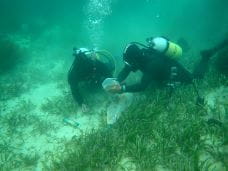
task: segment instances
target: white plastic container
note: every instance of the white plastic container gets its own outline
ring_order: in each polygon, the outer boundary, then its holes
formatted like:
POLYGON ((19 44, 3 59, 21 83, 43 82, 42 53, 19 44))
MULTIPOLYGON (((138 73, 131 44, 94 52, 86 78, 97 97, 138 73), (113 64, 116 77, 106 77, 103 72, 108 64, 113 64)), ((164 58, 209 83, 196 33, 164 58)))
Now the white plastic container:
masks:
POLYGON ((112 89, 116 86, 119 86, 120 85, 118 81, 117 82, 116 78, 107 78, 103 81, 102 85, 103 89, 108 92, 108 91, 112 89))

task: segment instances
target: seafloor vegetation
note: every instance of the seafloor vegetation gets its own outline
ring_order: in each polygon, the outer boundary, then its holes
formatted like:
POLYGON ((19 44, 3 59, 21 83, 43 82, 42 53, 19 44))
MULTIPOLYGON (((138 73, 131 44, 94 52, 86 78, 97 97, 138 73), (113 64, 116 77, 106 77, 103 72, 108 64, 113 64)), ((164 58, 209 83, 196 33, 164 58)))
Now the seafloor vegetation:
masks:
MULTIPOLYGON (((192 85, 181 86, 176 88, 170 95, 170 88, 166 88, 155 90, 149 90, 143 94, 143 98, 137 98, 128 110, 124 112, 116 124, 109 127, 105 124, 100 124, 100 128, 89 132, 85 132, 80 136, 75 136, 69 141, 62 139, 58 139, 58 143, 65 144, 61 152, 58 151, 48 152, 46 157, 44 157, 34 151, 34 153, 23 153, 23 144, 28 141, 28 137, 37 136, 42 139, 43 136, 53 137, 54 139, 49 139, 50 144, 55 139, 53 131, 61 130, 61 124, 52 123, 48 117, 56 116, 61 117, 72 115, 76 109, 71 96, 66 92, 59 96, 49 99, 39 107, 41 112, 48 113, 43 118, 33 112, 38 108, 31 101, 20 101, 17 107, 8 111, 3 115, 1 113, 1 125, 0 129, 1 133, 0 150, 0 170, 10 170, 18 168, 25 169, 29 169, 38 168, 37 164, 41 162, 43 170, 149 170, 217 170, 221 171, 227 169, 228 157, 227 150, 228 146, 227 131, 227 113, 228 107, 227 103, 228 93, 227 88, 228 84, 227 77, 210 73, 208 77, 203 81, 196 82, 200 95, 206 99, 205 104, 196 105, 196 100, 197 96, 192 85), (215 99, 211 99, 215 103, 211 107, 207 96, 211 91, 216 93, 215 99), (41 157, 46 158, 48 162, 40 161, 41 157)), ((0 103, 1 110, 7 110, 5 103, 0 103)), ((100 121, 105 116, 105 112, 101 112, 100 121)), ((61 84, 60 88, 65 90, 66 87, 61 84)))
MULTIPOLYGON (((0 145, 0 170, 10 170, 18 168, 18 167, 23 168, 27 167, 32 166, 36 163, 38 159, 38 155, 29 154, 23 154, 22 150, 17 146, 22 146, 22 144, 26 141, 25 137, 26 138, 25 134, 27 134, 27 133, 26 129, 32 126, 37 124, 41 127, 39 118, 36 116, 30 115, 30 114, 34 109, 35 106, 30 102, 26 101, 22 101, 22 103, 18 104, 16 109, 11 110, 6 113, 6 115, 2 115, 2 111, 0 114, 1 114, 0 126, 1 124, 0 131, 1 131, 0 138, 1 138, 0 145), (16 153, 15 151, 21 151, 20 153, 16 153)), ((6 106, 3 104, 1 107, 5 108, 6 111, 6 106)))
MULTIPOLYGON (((98 131, 93 131, 78 138, 75 138, 66 144, 65 150, 65 154, 57 154, 53 155, 53 170, 149 170, 214 170, 228 170, 227 137, 227 115, 224 121, 219 119, 215 116, 222 113, 218 108, 214 108, 212 117, 208 118, 209 113, 207 105, 196 105, 196 94, 191 85, 182 87, 178 87, 170 97, 168 89, 153 91, 146 91, 146 99, 136 100, 126 112, 122 116, 114 126, 110 127, 106 127, 102 128, 98 131)), ((214 75, 203 82, 198 82, 199 89, 204 91, 204 95, 211 89, 222 86, 227 86, 227 78, 214 75)), ((224 109, 227 113, 227 104, 224 109)), ((228 94, 223 94, 227 98, 228 94)))

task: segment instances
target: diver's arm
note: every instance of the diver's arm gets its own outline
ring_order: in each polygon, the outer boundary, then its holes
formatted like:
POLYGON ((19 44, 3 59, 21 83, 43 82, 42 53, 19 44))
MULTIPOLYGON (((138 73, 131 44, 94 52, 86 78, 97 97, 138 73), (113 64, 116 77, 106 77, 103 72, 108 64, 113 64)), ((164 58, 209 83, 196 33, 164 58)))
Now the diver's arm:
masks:
POLYGON ((178 62, 175 62, 175 64, 177 67, 177 80, 183 83, 192 83, 193 79, 193 74, 186 69, 183 65, 178 62))
POLYGON ((127 65, 126 64, 119 74, 117 78, 118 81, 121 82, 125 80, 131 71, 131 67, 127 65))
POLYGON ((139 92, 145 90, 151 81, 151 79, 149 75, 148 74, 144 74, 142 77, 141 82, 131 85, 126 85, 124 86, 123 84, 122 89, 122 91, 125 92, 139 92))

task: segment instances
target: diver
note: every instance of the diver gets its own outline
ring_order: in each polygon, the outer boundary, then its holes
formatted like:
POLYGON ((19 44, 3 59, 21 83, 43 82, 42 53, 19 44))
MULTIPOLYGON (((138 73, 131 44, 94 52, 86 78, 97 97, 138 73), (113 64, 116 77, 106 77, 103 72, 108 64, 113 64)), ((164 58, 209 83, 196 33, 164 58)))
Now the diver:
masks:
MULTIPOLYGON (((73 56, 75 56, 75 58, 71 67, 68 73, 68 81, 74 100, 78 103, 81 108, 82 112, 84 112, 88 111, 88 106, 82 94, 83 84, 85 84, 91 86, 92 88, 99 89, 103 80, 108 77, 111 77, 115 69, 115 62, 114 62, 112 57, 107 51, 103 50, 89 50, 85 48, 82 48, 78 49, 74 48, 73 51, 74 51, 73 56)), ((90 91, 91 90, 87 87, 86 91, 90 91)))
MULTIPOLYGON (((108 91, 112 93, 135 92, 139 92, 145 90, 149 84, 153 83, 152 85, 160 87, 164 85, 172 86, 177 83, 179 84, 182 83, 188 84, 193 83, 194 78, 200 78, 204 75, 205 71, 191 73, 186 69, 178 62, 178 58, 182 55, 182 50, 180 46, 174 43, 163 37, 157 37, 153 38, 147 38, 148 46, 137 42, 130 43, 125 49, 123 55, 123 59, 125 63, 124 67, 118 75, 117 80, 120 84, 113 86, 113 88, 108 91), (137 70, 141 71, 143 74, 140 82, 132 85, 127 85, 122 82, 127 78, 131 71, 136 72, 137 70)), ((205 63, 200 62, 199 66, 205 63)), ((201 60, 205 60, 203 56, 201 60)))

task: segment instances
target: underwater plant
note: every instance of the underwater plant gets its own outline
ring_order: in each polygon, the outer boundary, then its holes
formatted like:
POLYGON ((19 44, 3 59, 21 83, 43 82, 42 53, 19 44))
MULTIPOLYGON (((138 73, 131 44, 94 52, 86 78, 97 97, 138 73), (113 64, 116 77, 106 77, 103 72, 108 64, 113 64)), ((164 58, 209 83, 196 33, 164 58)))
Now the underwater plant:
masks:
POLYGON ((36 122, 34 122, 33 128, 32 132, 35 134, 37 133, 41 135, 46 134, 46 135, 51 131, 55 130, 55 128, 54 124, 51 123, 45 120, 42 120, 38 118, 37 117, 36 122))
POLYGON ((12 153, 5 153, 1 152, 0 155, 0 168, 9 169, 9 164, 13 156, 12 153))
POLYGON ((17 97, 23 93, 24 92, 28 90, 28 88, 22 78, 17 78, 10 80, 12 79, 7 78, 7 80, 0 80, 0 92, 1 90, 0 99, 1 101, 5 101, 15 97, 17 97))
POLYGON ((72 97, 71 98, 71 94, 67 92, 63 92, 63 96, 59 96, 51 99, 47 99, 46 101, 47 102, 42 104, 41 109, 42 111, 47 113, 49 114, 61 116, 66 117, 75 114, 76 110, 77 112, 77 107, 72 97))
POLYGON ((22 163, 23 161, 23 164, 25 167, 34 166, 36 165, 38 160, 39 160, 40 156, 37 154, 33 154, 35 155, 21 155, 21 158, 20 156, 22 163))
MULTIPOLYGON (((204 106, 199 106, 195 104, 196 94, 192 85, 180 87, 169 97, 169 89, 150 91, 145 92, 146 98, 134 102, 131 106, 112 127, 108 128, 102 127, 101 129, 90 132, 78 138, 75 138, 68 142, 64 151, 65 157, 59 154, 58 160, 53 160, 53 170, 118 170, 125 170, 128 166, 134 170, 155 170, 158 168, 165 168, 168 170, 200 170, 209 167, 203 164, 207 162, 200 157, 201 151, 208 151, 208 145, 203 137, 207 136, 212 137, 220 144, 225 143, 225 130, 218 127, 212 127, 205 119, 207 112, 204 106)), ((210 152, 214 158, 213 161, 219 161, 222 166, 226 168, 224 154, 216 152, 216 148, 210 148, 210 152)), ((222 85, 221 78, 217 77, 217 80, 211 77, 211 82, 216 81, 213 86, 218 85, 222 85)), ((201 88, 208 85, 203 82, 199 82, 201 88)), ((210 137, 210 142, 212 141, 210 137)))
POLYGON ((35 106, 31 101, 28 101, 22 100, 15 109, 12 110, 7 112, 6 113, 3 117, 2 115, 2 119, 0 123, 6 128, 7 128, 7 134, 11 135, 14 134, 21 134, 22 132, 23 131, 19 128, 25 128, 36 122, 36 118, 34 118, 31 114, 32 111, 34 110, 35 106))
POLYGON ((0 171, 13 170, 17 168, 22 165, 22 163, 19 158, 17 154, 13 152, 13 150, 8 148, 7 150, 5 149, 0 149, 0 171))
MULTIPOLYGON (((53 166, 46 166, 50 170, 126 170, 130 168, 132 170, 156 170, 159 168, 164 168, 168 170, 202 170, 202 168, 212 168, 212 164, 203 160, 201 156, 202 152, 206 152, 212 156, 211 162, 216 161, 226 168, 226 158, 224 153, 220 153, 217 149, 220 145, 226 143, 225 128, 217 126, 211 126, 205 118, 208 114, 205 106, 197 106, 195 103, 196 93, 191 85, 180 87, 173 92, 172 96, 169 96, 169 88, 165 88, 161 90, 149 90, 144 93, 145 98, 134 101, 130 107, 123 114, 115 124, 108 128, 104 124, 100 124, 101 128, 97 130, 93 130, 78 137, 74 137, 68 142, 66 141, 65 147, 62 153, 53 154, 53 166), (204 141, 209 141, 202 137, 213 137, 218 144, 212 144, 212 148, 204 141)), ((32 133, 44 134, 48 134, 50 130, 54 130, 55 126, 37 117, 31 113, 36 106, 29 101, 22 101, 17 108, 11 111, 0 121, 2 125, 7 125, 9 135, 14 134, 20 135, 21 129, 32 125, 32 133)), ((68 91, 62 96, 50 99, 40 107, 43 111, 51 115, 56 115, 64 117, 73 114, 76 110, 76 106, 68 91)), ((11 167, 7 163, 14 162, 25 168, 29 168, 37 164, 38 156, 24 156, 18 161, 4 155, 2 161, 8 160, 3 167, 11 171, 11 167)), ((207 78, 207 81, 213 83, 212 86, 216 87, 224 84, 223 78, 219 77, 215 78, 213 74, 213 78, 207 78)), ((12 151, 11 145, 7 142, 0 145, 0 151, 12 151)), ((199 90, 208 89, 208 83, 202 82, 197 82, 199 90)), ((103 110, 101 114, 105 115, 103 110)))

